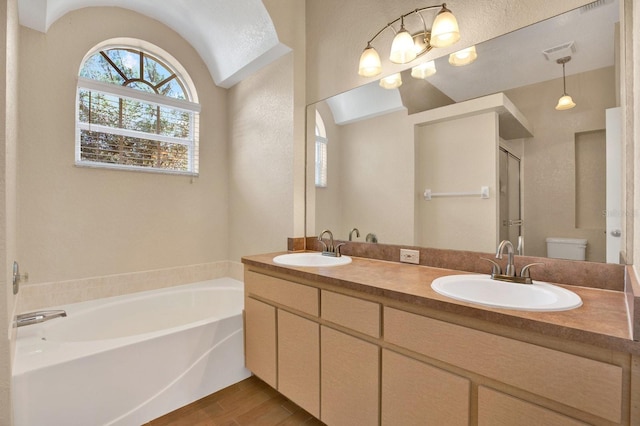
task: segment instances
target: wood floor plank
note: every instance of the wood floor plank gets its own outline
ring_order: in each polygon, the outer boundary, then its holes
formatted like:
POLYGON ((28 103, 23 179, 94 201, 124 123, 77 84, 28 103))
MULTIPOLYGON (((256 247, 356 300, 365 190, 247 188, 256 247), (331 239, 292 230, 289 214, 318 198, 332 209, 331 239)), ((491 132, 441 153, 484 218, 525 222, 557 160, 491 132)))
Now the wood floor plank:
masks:
POLYGON ((321 422, 253 375, 249 378, 201 399, 193 403, 165 415, 146 424, 146 426, 300 426, 323 426, 321 422))

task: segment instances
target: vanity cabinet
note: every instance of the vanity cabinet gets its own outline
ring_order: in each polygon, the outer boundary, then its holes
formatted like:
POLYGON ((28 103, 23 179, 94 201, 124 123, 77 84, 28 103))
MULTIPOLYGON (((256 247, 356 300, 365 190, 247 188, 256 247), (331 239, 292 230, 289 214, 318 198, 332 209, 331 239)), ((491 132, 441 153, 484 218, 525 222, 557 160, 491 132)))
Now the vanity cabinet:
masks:
POLYGON ((321 413, 320 420, 329 425, 343 426, 362 425, 379 425, 380 350, 379 346, 322 325, 321 332, 321 413))
POLYGON ((320 417, 319 395, 320 391, 320 331, 318 322, 302 316, 317 317, 319 310, 319 290, 309 286, 305 286, 281 279, 248 271, 245 274, 245 363, 247 368, 264 381, 314 416, 320 417))
POLYGON ((328 425, 436 425, 521 426, 631 425, 632 414, 631 354, 499 327, 474 319, 466 319, 404 302, 300 278, 255 267, 245 269, 245 347, 247 368, 296 403, 328 425))
POLYGON ((382 369, 381 408, 383 426, 406 425, 436 425, 465 426, 469 424, 470 413, 471 381, 465 378, 389 350, 382 349, 382 369))
POLYGON ((276 308, 267 304, 252 298, 245 298, 244 314, 245 322, 244 326, 245 334, 245 363, 247 368, 272 387, 277 388, 277 369, 276 365, 277 361, 276 314, 276 308))

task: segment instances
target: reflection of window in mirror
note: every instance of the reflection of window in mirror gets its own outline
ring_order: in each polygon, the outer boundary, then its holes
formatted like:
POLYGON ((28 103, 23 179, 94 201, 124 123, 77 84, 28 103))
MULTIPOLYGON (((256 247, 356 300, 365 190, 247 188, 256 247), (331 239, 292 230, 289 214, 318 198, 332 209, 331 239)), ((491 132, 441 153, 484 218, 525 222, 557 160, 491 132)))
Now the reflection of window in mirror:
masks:
POLYGON ((315 187, 327 187, 327 140, 325 126, 320 114, 316 110, 315 140, 315 187))

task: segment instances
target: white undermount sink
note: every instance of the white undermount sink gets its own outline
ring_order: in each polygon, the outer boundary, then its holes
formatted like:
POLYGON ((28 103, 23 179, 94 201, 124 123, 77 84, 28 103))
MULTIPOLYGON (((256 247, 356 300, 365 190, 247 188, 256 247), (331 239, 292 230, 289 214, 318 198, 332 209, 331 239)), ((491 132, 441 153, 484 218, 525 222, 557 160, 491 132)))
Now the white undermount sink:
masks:
POLYGON ((289 266, 308 267, 322 267, 346 265, 352 262, 351 257, 347 256, 334 257, 332 256, 326 256, 319 252, 305 252, 303 253, 292 253, 281 255, 274 257, 273 261, 278 264, 289 266))
POLYGON ((457 300, 491 307, 530 311, 560 311, 573 309, 582 305, 582 300, 578 295, 571 291, 545 282, 535 281, 531 284, 520 284, 494 280, 487 275, 452 275, 435 279, 431 285, 432 289, 440 294, 457 300))

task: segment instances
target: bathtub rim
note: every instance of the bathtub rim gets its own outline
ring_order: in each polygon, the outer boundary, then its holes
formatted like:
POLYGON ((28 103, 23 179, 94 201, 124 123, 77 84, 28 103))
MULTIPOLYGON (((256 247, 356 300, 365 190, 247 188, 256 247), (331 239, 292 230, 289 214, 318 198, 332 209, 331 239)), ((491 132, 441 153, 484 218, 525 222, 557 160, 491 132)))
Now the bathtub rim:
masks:
MULTIPOLYGON (((181 332, 187 329, 205 326, 214 322, 229 320, 242 316, 243 307, 241 304, 236 314, 224 316, 213 316, 200 320, 163 329, 132 335, 100 340, 69 341, 43 340, 42 333, 52 325, 47 322, 21 327, 17 332, 15 357, 13 365, 12 378, 61 363, 71 362, 78 359, 114 349, 120 347, 134 345, 139 342, 181 332)), ((45 309, 65 309, 69 316, 85 312, 100 306, 114 304, 132 300, 151 297, 155 295, 201 289, 214 290, 218 288, 223 289, 231 289, 235 291, 244 291, 244 282, 228 277, 221 277, 208 280, 151 290, 137 292, 63 305, 54 306, 45 309)), ((56 318, 49 321, 65 320, 56 318)))

